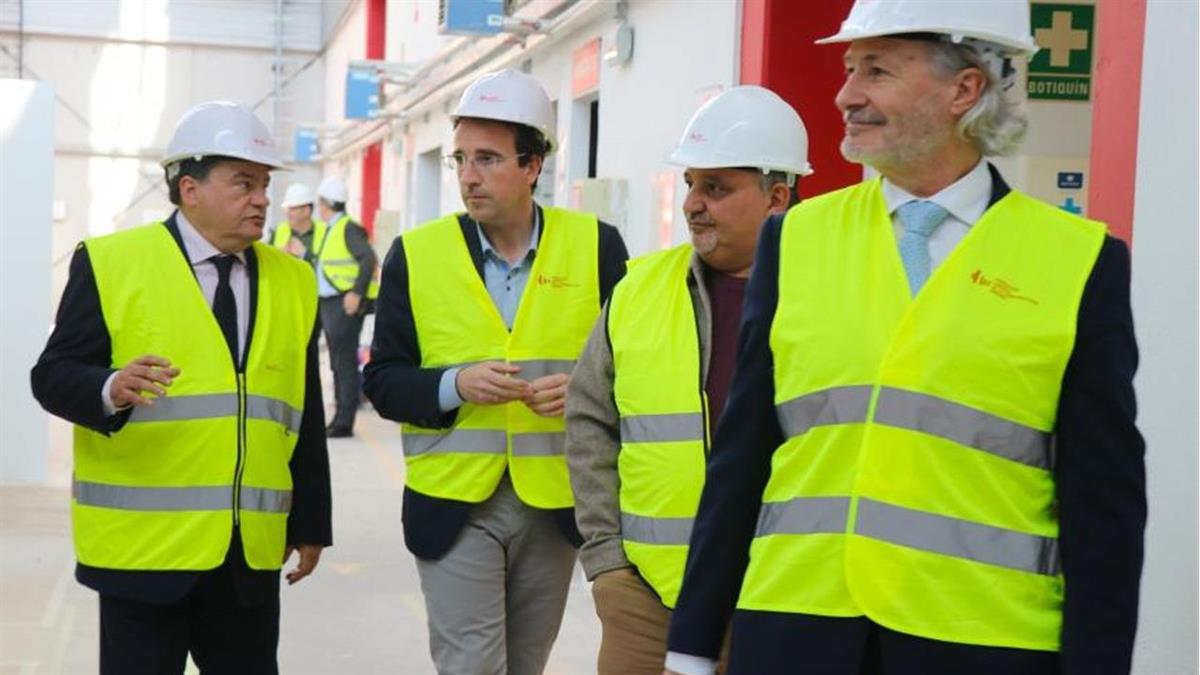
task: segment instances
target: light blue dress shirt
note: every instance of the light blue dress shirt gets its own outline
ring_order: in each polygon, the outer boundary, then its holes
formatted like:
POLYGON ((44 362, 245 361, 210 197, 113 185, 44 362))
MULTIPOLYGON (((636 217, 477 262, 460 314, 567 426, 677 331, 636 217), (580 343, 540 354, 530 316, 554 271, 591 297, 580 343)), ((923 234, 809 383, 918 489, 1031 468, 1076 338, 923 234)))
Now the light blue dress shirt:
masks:
MULTIPOLYGON (((540 209, 535 208, 533 225, 528 249, 516 264, 511 264, 498 253, 478 222, 476 226, 483 255, 483 278, 486 289, 507 328, 511 331, 535 259, 540 229, 540 209)), ((461 368, 456 367, 445 370, 439 384, 439 406, 443 413, 460 407, 464 402, 458 394, 455 382, 457 374, 461 368)))

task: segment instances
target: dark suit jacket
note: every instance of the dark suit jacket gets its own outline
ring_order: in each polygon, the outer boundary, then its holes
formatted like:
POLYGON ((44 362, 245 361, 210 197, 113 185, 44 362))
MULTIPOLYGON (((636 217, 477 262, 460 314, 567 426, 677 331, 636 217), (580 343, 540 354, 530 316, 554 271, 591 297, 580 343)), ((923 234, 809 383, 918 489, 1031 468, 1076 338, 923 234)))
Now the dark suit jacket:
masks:
MULTIPOLYGON (((1130 259, 1124 243, 1109 236, 1104 243, 1084 291, 1079 312, 1075 344, 1064 375, 1055 434, 1057 492, 1060 529, 1059 541, 1066 584, 1061 658, 1064 672, 1070 675, 1128 673, 1136 625, 1145 518, 1144 443, 1134 424, 1136 408, 1132 379, 1138 362, 1129 300, 1130 259)), ((720 420, 692 539, 681 595, 671 624, 669 646, 672 651, 714 657, 740 589, 764 487, 770 475, 772 453, 785 439, 776 418, 769 333, 778 300, 778 264, 783 216, 772 216, 764 226, 744 306, 736 372, 727 406, 720 420)), ((992 204, 1010 190, 993 167, 992 204)), ((797 655, 822 646, 797 635, 794 647, 797 655)))
MULTIPOLYGON (((456 418, 457 411, 440 412, 438 394, 440 381, 445 368, 422 368, 419 343, 412 312, 406 259, 402 239, 397 237, 385 259, 370 360, 364 370, 364 391, 380 415, 387 419, 433 428, 449 428, 456 418)), ((430 497, 405 488, 403 500, 403 522, 406 545, 414 555, 426 559, 439 559, 451 547, 468 516, 473 503, 430 497)), ((624 272, 628 253, 618 231, 610 225, 599 223, 599 282, 601 307, 624 272)), ((464 214, 459 216, 459 223, 477 272, 483 279, 483 253, 475 223, 464 214)), ((573 508, 554 510, 555 520, 566 537, 577 547, 582 542, 575 525, 573 508)))
MULTIPOLYGON (((71 262, 69 278, 60 303, 54 330, 30 377, 34 396, 49 413, 104 434, 118 433, 129 416, 129 411, 106 417, 101 400, 101 390, 108 377, 116 371, 111 356, 111 339, 103 318, 93 270, 84 244, 78 246, 71 262)), ((329 471, 317 351, 317 328, 316 324, 308 344, 305 403, 298 440, 290 464, 293 483, 293 505, 288 521, 288 543, 331 545, 331 504, 329 471)), ((180 599, 197 581, 200 571, 129 571, 97 568, 79 564, 75 575, 81 583, 102 593, 145 602, 166 603, 180 599)), ((265 601, 277 595, 279 573, 249 570, 242 556, 233 561, 240 597, 250 605, 265 601)), ((250 307, 244 355, 251 350, 257 295, 257 262, 252 248, 246 251, 250 307)), ((184 263, 189 265, 174 215, 165 223, 179 247, 184 263)), ((156 261, 130 261, 130 264, 152 264, 156 261)))

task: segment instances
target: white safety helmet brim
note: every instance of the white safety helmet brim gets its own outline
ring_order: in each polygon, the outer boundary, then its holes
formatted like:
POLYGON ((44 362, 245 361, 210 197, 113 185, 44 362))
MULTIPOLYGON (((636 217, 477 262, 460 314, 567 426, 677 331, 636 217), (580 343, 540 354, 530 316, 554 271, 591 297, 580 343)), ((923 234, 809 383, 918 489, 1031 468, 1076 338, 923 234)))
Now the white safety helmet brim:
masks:
POLYGON ((278 170, 287 170, 286 166, 269 129, 245 106, 229 101, 212 101, 196 105, 184 114, 177 125, 160 165, 165 168, 183 159, 219 156, 253 162, 278 170))
POLYGON ((558 150, 558 144, 555 135, 553 106, 545 91, 536 79, 520 71, 507 69, 484 75, 467 87, 451 116, 453 123, 462 118, 470 118, 499 121, 529 126, 542 134, 547 146, 547 156, 558 150))
POLYGON ((327 176, 320 183, 317 190, 317 197, 332 203, 344 203, 348 201, 348 190, 345 181, 337 176, 327 176))
POLYGON ((701 106, 688 122, 678 144, 666 161, 677 166, 700 169, 725 168, 754 168, 766 171, 778 171, 797 176, 810 176, 813 172, 808 160, 808 135, 802 120, 793 107, 772 91, 755 85, 743 85, 726 91, 701 106))
POLYGON ((302 206, 314 206, 315 200, 311 191, 307 185, 302 183, 294 183, 288 186, 280 206, 285 209, 302 206))
POLYGON ((843 43, 864 39, 918 33, 933 33, 947 36, 951 42, 959 43, 965 40, 976 40, 992 46, 1006 55, 1032 54, 1039 49, 1030 32, 1029 3, 1025 0, 990 0, 986 2, 965 2, 961 0, 857 0, 837 34, 816 40, 817 44, 843 43))

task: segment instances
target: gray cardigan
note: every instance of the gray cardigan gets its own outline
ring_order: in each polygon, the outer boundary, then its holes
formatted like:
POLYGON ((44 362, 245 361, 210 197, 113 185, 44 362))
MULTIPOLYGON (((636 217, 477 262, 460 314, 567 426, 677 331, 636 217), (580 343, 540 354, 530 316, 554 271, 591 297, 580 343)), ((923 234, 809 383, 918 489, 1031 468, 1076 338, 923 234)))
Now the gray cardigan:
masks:
MULTIPOLYGON (((591 333, 575 367, 569 386, 565 410, 566 430, 566 456, 575 503, 575 515, 579 531, 584 541, 580 550, 580 561, 589 580, 606 571, 630 566, 622 547, 619 493, 620 482, 617 465, 620 448, 619 417, 613 394, 614 369, 612 352, 607 330, 608 308, 607 304, 591 333)), ((711 306, 704 282, 704 264, 693 252, 688 287, 696 318, 702 356, 702 382, 707 380, 711 355, 711 306)))

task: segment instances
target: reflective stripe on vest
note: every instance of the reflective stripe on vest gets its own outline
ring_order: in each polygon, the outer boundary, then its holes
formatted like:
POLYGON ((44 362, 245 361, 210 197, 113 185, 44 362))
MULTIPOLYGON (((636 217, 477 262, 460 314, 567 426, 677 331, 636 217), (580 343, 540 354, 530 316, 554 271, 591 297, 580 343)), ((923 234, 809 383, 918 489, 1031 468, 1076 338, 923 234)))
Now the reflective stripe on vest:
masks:
POLYGON ((607 328, 613 355, 613 395, 620 417, 619 427, 621 443, 618 462, 622 546, 628 559, 669 609, 676 604, 687 555, 687 547, 704 480, 707 449, 706 402, 700 368, 701 355, 696 316, 689 287, 693 252, 689 244, 642 257, 631 262, 627 276, 617 285, 608 307, 607 328))
MULTIPOLYGON (((353 289, 360 271, 360 264, 354 257, 346 242, 346 233, 351 220, 348 215, 344 214, 331 225, 319 241, 317 255, 320 264, 319 268, 333 287, 343 294, 353 289)), ((366 299, 378 298, 379 281, 373 278, 368 287, 366 299)))
POLYGON ((860 497, 855 527, 856 534, 908 547, 976 561, 1041 575, 1057 575, 1061 568, 1058 551, 1057 539, 1032 535, 955 518, 905 508, 860 497))
POLYGON ((623 441, 642 443, 684 441, 703 441, 705 436, 704 425, 704 417, 702 413, 670 413, 666 414, 631 415, 620 418, 620 433, 623 441))
MULTIPOLYGON (((1043 469, 1051 469, 1050 434, 970 407, 931 395, 888 387, 881 387, 875 412, 874 423, 917 431, 944 439, 1016 462, 1043 469)), ((799 436, 815 426, 866 422, 872 389, 868 385, 833 388, 795 398, 777 406, 777 414, 785 434, 789 438, 799 436)))
POLYGON ((261 242, 245 253, 255 261, 257 300, 252 318, 254 331, 245 356, 244 372, 236 372, 226 341, 183 253, 165 225, 155 224, 85 241, 94 272, 101 308, 111 342, 111 363, 124 364, 148 352, 164 355, 184 373, 154 405, 135 408, 121 429, 107 436, 82 427, 75 427, 72 515, 77 555, 82 564, 109 569, 168 570, 205 570, 223 562, 234 525, 239 526, 246 563, 254 570, 280 569, 285 547, 292 484, 289 463, 296 443, 305 397, 305 367, 308 338, 316 321, 315 278, 309 265, 261 242), (130 265, 129 260, 153 261, 143 265, 130 265))
MULTIPOLYGON (((598 226, 594 216, 544 207, 541 240, 511 331, 506 327, 471 258, 457 215, 448 216, 403 234, 414 322, 421 347, 422 368, 450 368, 488 361, 502 361, 520 367, 517 377, 528 382, 551 374, 569 374, 599 313, 598 226)), ((478 503, 491 495, 507 468, 517 494, 524 503, 539 508, 564 508, 573 505, 564 452, 565 440, 563 419, 536 416, 522 401, 487 407, 468 402, 459 408, 451 429, 431 429, 409 424, 402 425, 408 488, 428 496, 478 503)))
MULTIPOLYGON (((860 497, 857 503, 856 534, 909 547, 1044 575, 1058 575, 1060 566, 1056 539, 1036 536, 896 506, 860 497)), ((806 497, 780 503, 770 502, 762 504, 755 537, 785 534, 840 533, 846 530, 850 504, 849 497, 806 497)))
MULTIPOLYGON (((232 505, 232 485, 181 487, 150 487, 115 485, 81 481, 75 480, 72 487, 72 495, 76 502, 82 505, 132 511, 206 511, 213 510, 228 511, 232 505)), ((252 511, 287 514, 291 511, 292 490, 276 490, 243 486, 240 491, 240 508, 252 511)))
POLYGON ((621 512, 621 535, 623 540, 631 542, 657 545, 684 546, 688 545, 695 518, 684 517, 666 518, 654 518, 621 512))
POLYGON ((1062 377, 1073 349, 1080 299, 1104 238, 1104 228, 1011 191, 990 207, 914 298, 910 296, 878 179, 793 206, 785 218, 780 241, 779 298, 770 334, 777 417, 787 439, 772 455, 772 470, 738 603, 741 609, 837 616, 864 615, 899 632, 950 642, 1049 651, 1059 650, 1064 586, 1059 563, 1052 441, 1062 377), (803 577, 779 573, 804 569, 803 577))
POLYGON ((761 505, 755 536, 759 537, 777 534, 845 533, 849 513, 850 501, 849 497, 798 497, 785 502, 767 502, 761 505))
MULTIPOLYGON (((171 396, 155 399, 152 406, 136 407, 130 414, 129 423, 163 422, 237 416, 238 412, 238 395, 234 394, 214 394, 183 396, 171 396)), ((302 412, 292 407, 285 401, 257 395, 246 395, 246 417, 276 422, 295 434, 299 432, 302 412)))

